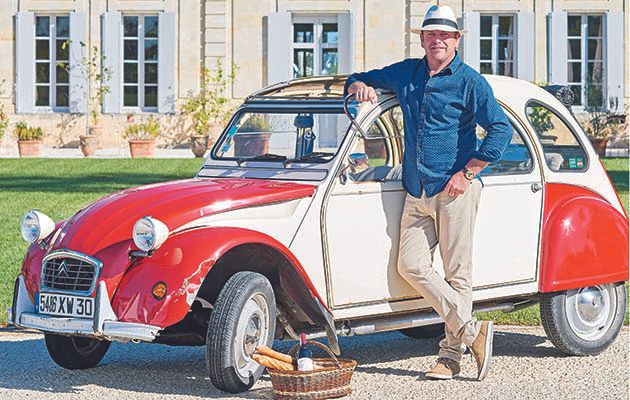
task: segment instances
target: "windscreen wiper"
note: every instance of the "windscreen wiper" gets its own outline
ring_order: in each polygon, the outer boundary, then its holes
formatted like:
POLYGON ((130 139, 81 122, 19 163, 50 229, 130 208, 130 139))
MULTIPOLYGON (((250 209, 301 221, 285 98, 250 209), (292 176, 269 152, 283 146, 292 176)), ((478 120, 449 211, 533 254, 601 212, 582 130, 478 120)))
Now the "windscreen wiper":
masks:
POLYGON ((237 164, 240 166, 243 162, 250 161, 274 161, 283 162, 287 160, 287 156, 270 153, 264 153, 266 154, 259 155, 254 157, 242 158, 237 159, 237 164))
POLYGON ((334 156, 335 153, 331 152, 314 152, 307 154, 297 158, 285 160, 283 163, 285 166, 292 163, 303 161, 330 161, 324 157, 329 157, 334 156))

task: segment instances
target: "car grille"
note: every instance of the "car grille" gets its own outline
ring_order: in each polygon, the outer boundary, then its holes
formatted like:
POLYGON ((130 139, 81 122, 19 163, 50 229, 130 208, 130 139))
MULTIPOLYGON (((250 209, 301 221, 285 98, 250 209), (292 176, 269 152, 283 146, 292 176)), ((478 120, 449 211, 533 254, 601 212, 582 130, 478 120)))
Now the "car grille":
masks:
POLYGON ((44 261, 41 285, 42 289, 50 289, 77 292, 83 292, 87 293, 91 292, 97 273, 97 268, 96 264, 86 260, 70 257, 64 255, 47 259, 44 261))

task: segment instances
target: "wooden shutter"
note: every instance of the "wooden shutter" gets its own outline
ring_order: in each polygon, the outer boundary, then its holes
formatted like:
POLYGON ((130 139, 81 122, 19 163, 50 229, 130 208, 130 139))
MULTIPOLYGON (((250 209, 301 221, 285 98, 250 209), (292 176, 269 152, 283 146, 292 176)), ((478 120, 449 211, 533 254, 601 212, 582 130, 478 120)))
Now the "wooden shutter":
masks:
POLYGON ((463 48, 463 58, 464 62, 479 72, 480 66, 480 49, 479 51, 480 43, 480 12, 470 11, 463 14, 463 27, 467 32, 462 36, 463 48))
POLYGON ((534 81, 535 77, 535 20, 533 12, 519 12, 517 15, 517 21, 516 54, 517 68, 516 70, 518 78, 529 81, 534 81))
POLYGON ((33 12, 20 12, 16 14, 16 21, 15 25, 16 33, 16 88, 15 97, 17 113, 31 113, 34 111, 35 99, 35 17, 33 12))
POLYGON ((85 62, 86 58, 91 53, 88 47, 87 34, 87 17, 86 13, 80 12, 70 12, 70 33, 69 60, 70 64, 69 85, 69 109, 70 113, 78 113, 83 114, 87 112, 88 92, 88 83, 87 72, 85 62))
POLYGON ((548 31, 549 49, 549 83, 555 84, 566 85, 568 72, 567 55, 567 38, 568 34, 567 29, 568 22, 567 12, 553 12, 549 14, 548 21, 549 27, 548 31))
POLYGON ((108 83, 110 90, 103 97, 103 113, 120 113, 122 102, 122 19, 121 12, 105 12, 102 18, 102 50, 105 56, 103 63, 103 68, 108 68, 110 72, 110 79, 108 83))
POLYGON ((173 113, 175 102, 175 57, 176 35, 175 14, 171 12, 160 12, 158 19, 158 112, 163 113, 173 113))
POLYGON ((605 106, 612 110, 620 113, 624 111, 624 59, 628 60, 623 56, 624 52, 624 24, 622 12, 606 12, 606 31, 605 35, 606 47, 606 59, 605 63, 607 96, 605 100, 605 106))
POLYGON ((288 80, 292 78, 292 59, 291 55, 292 31, 292 27, 291 14, 287 12, 276 12, 268 15, 267 20, 267 84, 271 84, 288 80))
POLYGON ((354 18, 352 13, 343 13, 338 15, 338 58, 339 62, 338 69, 338 74, 351 74, 354 70, 354 18))

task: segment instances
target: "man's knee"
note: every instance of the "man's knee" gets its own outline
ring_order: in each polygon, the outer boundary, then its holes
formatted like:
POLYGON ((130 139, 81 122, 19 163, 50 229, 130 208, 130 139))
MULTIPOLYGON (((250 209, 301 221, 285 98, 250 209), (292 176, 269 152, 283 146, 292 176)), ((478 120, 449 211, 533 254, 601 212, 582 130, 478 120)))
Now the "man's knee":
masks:
POLYGON ((405 260, 404 258, 400 258, 398 264, 398 271, 401 276, 406 280, 410 282, 423 284, 422 283, 427 281, 427 277, 433 272, 433 268, 430 262, 422 263, 418 263, 417 261, 405 260))

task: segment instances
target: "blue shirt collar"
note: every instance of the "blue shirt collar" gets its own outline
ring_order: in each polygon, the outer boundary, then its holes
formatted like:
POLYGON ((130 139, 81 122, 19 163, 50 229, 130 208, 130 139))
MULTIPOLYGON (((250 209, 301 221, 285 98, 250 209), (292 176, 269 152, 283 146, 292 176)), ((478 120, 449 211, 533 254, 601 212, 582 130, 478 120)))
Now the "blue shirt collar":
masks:
MULTIPOLYGON (((441 75, 447 72, 451 75, 457 70, 462 63, 461 59, 459 55, 458 51, 456 51, 455 56, 448 66, 446 67, 438 74, 436 75, 441 75)), ((422 59, 424 65, 425 71, 425 77, 429 78, 429 70, 426 59, 426 55, 422 59)))

